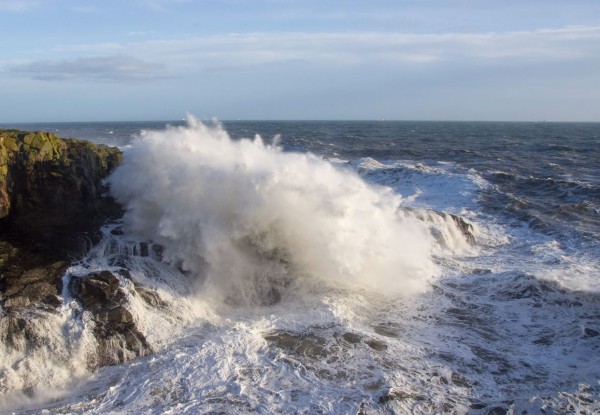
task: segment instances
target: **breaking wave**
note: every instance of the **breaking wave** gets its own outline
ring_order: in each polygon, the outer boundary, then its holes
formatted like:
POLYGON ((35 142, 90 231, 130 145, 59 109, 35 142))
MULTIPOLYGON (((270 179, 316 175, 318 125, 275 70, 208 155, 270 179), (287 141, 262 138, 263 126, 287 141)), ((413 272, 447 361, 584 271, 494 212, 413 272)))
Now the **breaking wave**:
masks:
POLYGON ((357 285, 390 293, 416 293, 424 291, 437 270, 431 258, 433 239, 424 223, 412 215, 399 215, 402 198, 388 188, 367 184, 355 173, 337 168, 328 162, 311 154, 285 153, 275 144, 265 144, 261 138, 233 140, 219 123, 207 125, 190 118, 187 126, 169 127, 161 131, 145 131, 124 153, 123 163, 109 179, 112 193, 125 208, 124 229, 129 235, 144 240, 150 240, 164 247, 163 258, 196 280, 204 292, 230 302, 247 305, 267 303, 279 297, 293 281, 319 281, 338 285, 357 285))

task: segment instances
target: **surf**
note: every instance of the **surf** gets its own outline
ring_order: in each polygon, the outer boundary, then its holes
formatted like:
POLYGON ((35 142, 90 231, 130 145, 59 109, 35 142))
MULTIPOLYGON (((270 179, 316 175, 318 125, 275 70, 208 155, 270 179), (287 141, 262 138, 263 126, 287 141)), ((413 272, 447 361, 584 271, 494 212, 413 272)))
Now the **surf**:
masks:
POLYGON ((285 153, 275 143, 266 144, 260 136, 249 139, 232 140, 220 123, 204 124, 191 117, 186 126, 170 126, 161 131, 145 131, 124 153, 123 162, 108 180, 112 194, 125 208, 123 228, 128 235, 143 240, 150 240, 162 246, 164 260, 179 268, 202 287, 202 291, 229 301, 247 305, 269 302, 268 296, 280 296, 287 285, 299 278, 309 283, 314 280, 340 285, 358 285, 385 292, 411 294, 423 292, 438 271, 431 258, 433 240, 426 227, 417 218, 398 214, 403 202, 401 196, 386 187, 367 184, 356 173, 337 168, 325 160, 309 153, 285 153))

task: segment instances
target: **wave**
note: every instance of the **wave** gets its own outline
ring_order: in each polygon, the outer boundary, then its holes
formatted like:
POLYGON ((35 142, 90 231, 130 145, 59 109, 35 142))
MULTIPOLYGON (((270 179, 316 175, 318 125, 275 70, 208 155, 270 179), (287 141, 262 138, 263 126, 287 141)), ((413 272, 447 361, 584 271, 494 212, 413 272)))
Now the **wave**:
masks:
POLYGON ((425 226, 416 218, 397 215, 403 199, 388 188, 367 184, 355 173, 338 169, 322 159, 310 154, 284 153, 275 145, 266 145, 258 135, 253 139, 232 140, 220 124, 206 125, 191 118, 187 126, 169 127, 163 131, 145 131, 124 154, 123 163, 108 180, 113 194, 125 208, 124 230, 139 239, 151 240, 163 246, 165 260, 178 266, 201 284, 204 291, 230 302, 248 305, 265 303, 265 297, 278 296, 292 280, 299 278, 324 280, 334 284, 357 284, 390 293, 415 293, 424 291, 437 270, 431 259, 432 240, 425 226))

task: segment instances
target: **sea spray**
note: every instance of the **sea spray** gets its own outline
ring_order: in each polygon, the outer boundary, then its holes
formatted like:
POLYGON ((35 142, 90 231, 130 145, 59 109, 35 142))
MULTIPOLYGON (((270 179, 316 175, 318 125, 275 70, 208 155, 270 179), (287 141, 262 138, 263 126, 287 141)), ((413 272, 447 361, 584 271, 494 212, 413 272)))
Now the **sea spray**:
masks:
POLYGON ((271 303, 279 299, 284 288, 299 278, 306 281, 317 280, 339 285, 359 285, 393 294, 422 292, 437 271, 430 257, 432 239, 423 223, 411 216, 397 214, 403 198, 387 188, 367 184, 357 174, 340 169, 314 155, 282 152, 276 145, 266 145, 258 135, 253 139, 232 140, 220 124, 207 125, 190 117, 187 126, 169 127, 162 131, 145 131, 124 153, 123 162, 108 180, 112 193, 125 208, 124 227, 127 234, 143 240, 150 240, 164 247, 163 258, 201 283, 203 291, 232 302, 246 305, 271 303))

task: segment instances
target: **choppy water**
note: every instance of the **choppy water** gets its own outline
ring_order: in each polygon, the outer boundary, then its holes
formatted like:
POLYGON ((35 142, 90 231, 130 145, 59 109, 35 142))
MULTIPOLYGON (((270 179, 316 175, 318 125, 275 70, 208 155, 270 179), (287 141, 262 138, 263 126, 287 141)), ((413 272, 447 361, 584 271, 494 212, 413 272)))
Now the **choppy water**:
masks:
MULTIPOLYGON (((129 209, 122 225, 125 235, 108 237, 64 278, 73 278, 92 269, 110 269, 110 258, 142 240, 151 240, 164 246, 164 259, 130 256, 129 265, 134 281, 153 287, 170 306, 155 310, 133 303, 138 323, 158 353, 92 374, 79 373, 76 381, 68 382, 56 367, 42 367, 32 381, 48 391, 41 400, 10 399, 11 387, 26 370, 2 368, 4 409, 37 413, 318 413, 598 413, 600 402, 600 123, 330 122, 225 122, 223 129, 199 124, 163 131, 164 123, 60 124, 17 127, 55 130, 60 136, 85 138, 127 148, 123 166, 111 180, 114 193, 129 209), (451 218, 434 212, 457 214, 474 225, 475 244, 470 244, 451 218), (132 139, 141 128, 158 129, 140 141, 132 139), (261 141, 238 140, 261 135, 261 141), (275 288, 279 302, 270 301, 275 288)), ((70 351, 69 358, 56 364, 76 372, 78 351, 70 351)), ((57 327, 67 327, 74 305, 67 305, 57 327)), ((71 336, 85 339, 86 327, 70 327, 71 336)))

